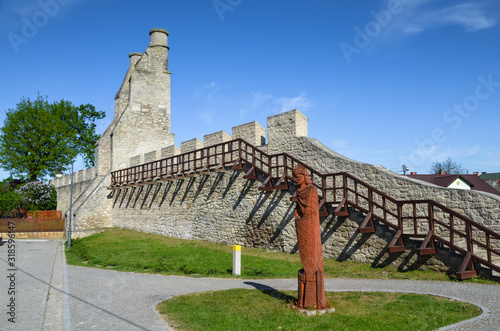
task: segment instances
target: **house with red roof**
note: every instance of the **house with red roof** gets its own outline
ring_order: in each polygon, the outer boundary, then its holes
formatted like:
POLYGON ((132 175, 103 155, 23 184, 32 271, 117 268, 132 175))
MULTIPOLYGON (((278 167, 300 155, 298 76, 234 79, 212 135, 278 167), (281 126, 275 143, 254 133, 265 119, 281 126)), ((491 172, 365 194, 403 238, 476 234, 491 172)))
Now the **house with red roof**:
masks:
POLYGON ((440 186, 448 188, 470 190, 480 191, 489 193, 497 195, 500 195, 500 191, 497 190, 490 185, 485 181, 479 177, 478 173, 472 174, 448 174, 444 173, 440 174, 419 174, 412 172, 408 177, 419 180, 434 184, 440 186))

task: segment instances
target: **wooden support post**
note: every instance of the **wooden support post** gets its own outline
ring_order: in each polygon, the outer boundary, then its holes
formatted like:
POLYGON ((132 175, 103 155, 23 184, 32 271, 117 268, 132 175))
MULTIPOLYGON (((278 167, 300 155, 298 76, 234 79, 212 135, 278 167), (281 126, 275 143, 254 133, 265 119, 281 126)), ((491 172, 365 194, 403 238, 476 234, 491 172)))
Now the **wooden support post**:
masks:
POLYGON ((323 197, 320 201, 319 204, 319 216, 328 216, 329 214, 328 210, 326 206, 326 198, 323 197))
POLYGON ((255 170, 255 166, 252 166, 249 170, 243 177, 245 179, 257 179, 256 171, 255 170))
POLYGON ((283 174, 283 175, 274 186, 274 189, 283 190, 288 190, 288 183, 286 178, 286 174, 283 174))
POLYGON ((421 256, 424 255, 432 255, 436 254, 436 249, 435 249, 433 237, 434 233, 431 229, 427 234, 424 240, 421 245, 417 250, 417 254, 421 256))
POLYGON ((389 245, 387 247, 389 253, 403 252, 405 251, 405 247, 403 242, 402 239, 402 231, 400 228, 396 233, 389 245))
POLYGON ((269 175, 265 180, 262 185, 258 189, 262 191, 273 191, 274 189, 271 180, 271 176, 269 175))
POLYGON ((358 229, 358 232, 361 233, 375 233, 375 229, 371 212, 369 212, 366 216, 365 218, 358 229))
POLYGON ((347 201, 345 196, 337 207, 334 212, 335 216, 349 216, 349 212, 347 208, 347 201))
POLYGON ((456 274, 457 275, 457 279, 462 280, 472 278, 477 276, 477 272, 474 268, 474 266, 471 252, 467 252, 465 256, 461 266, 459 270, 456 274))

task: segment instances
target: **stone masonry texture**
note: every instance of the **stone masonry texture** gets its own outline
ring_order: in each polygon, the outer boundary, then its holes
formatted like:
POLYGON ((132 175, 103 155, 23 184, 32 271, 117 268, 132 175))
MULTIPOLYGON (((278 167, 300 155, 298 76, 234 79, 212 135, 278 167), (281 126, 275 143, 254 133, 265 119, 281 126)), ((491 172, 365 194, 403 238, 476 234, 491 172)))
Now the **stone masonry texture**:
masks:
MULTIPOLYGON (((126 168, 134 164, 172 156, 241 137, 269 154, 286 152, 323 174, 347 172, 398 200, 419 199, 432 199, 495 231, 500 231, 500 199, 496 196, 479 192, 443 188, 399 175, 379 166, 354 161, 336 153, 315 139, 308 136, 307 118, 298 109, 269 117, 267 121, 267 143, 265 138, 266 129, 256 121, 232 127, 232 136, 223 131, 205 135, 203 143, 196 138, 182 143, 180 148, 174 145, 174 136, 170 131, 170 73, 168 69, 168 33, 161 29, 153 29, 149 46, 144 53, 130 54, 130 65, 116 97, 115 118, 96 146, 96 166, 74 176, 73 200, 74 228, 75 236, 83 236, 94 232, 99 228, 115 226, 180 238, 257 247, 293 253, 297 251, 294 223, 294 202, 289 201, 296 188, 291 183, 288 190, 262 191, 258 188, 266 178, 260 173, 257 179, 244 179, 243 175, 250 169, 245 163, 242 170, 231 170, 170 181, 160 181, 141 186, 123 188, 111 191, 107 189, 111 182, 112 171, 126 168)), ((395 234, 393 230, 376 223, 376 232, 372 234, 360 234, 357 230, 365 215, 352 209, 348 217, 333 217, 333 206, 329 206, 330 216, 320 218, 324 257, 342 260, 354 260, 380 265, 390 264, 405 269, 431 269, 445 271, 457 271, 463 258, 438 245, 436 255, 424 258, 417 255, 418 241, 405 240, 405 253, 389 255, 385 249, 395 234)), ((70 175, 53 182, 58 192, 58 208, 66 212, 69 207, 70 175)))

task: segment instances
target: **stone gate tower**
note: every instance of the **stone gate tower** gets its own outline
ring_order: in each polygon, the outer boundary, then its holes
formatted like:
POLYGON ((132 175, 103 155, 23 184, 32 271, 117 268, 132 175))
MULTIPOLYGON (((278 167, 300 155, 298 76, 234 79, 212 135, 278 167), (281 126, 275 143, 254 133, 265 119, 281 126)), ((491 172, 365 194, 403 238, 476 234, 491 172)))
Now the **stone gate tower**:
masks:
POLYGON ((144 153, 144 151, 154 150, 160 147, 174 145, 174 136, 171 132, 170 109, 171 88, 170 77, 171 73, 168 69, 168 32, 163 29, 151 29, 150 34, 150 41, 149 45, 144 53, 133 53, 129 54, 130 64, 122 84, 115 98, 115 111, 113 121, 101 138, 98 142, 96 148, 96 167, 98 174, 102 175, 110 171, 130 167, 130 158, 144 153))
POLYGON ((110 181, 111 171, 127 168, 133 165, 156 160, 160 157, 156 152, 150 152, 145 160, 144 151, 155 151, 167 146, 174 146, 174 136, 171 132, 170 109, 171 88, 170 77, 171 73, 168 69, 168 32, 163 29, 155 29, 150 30, 150 42, 144 53, 133 53, 129 54, 130 64, 120 88, 115 97, 115 110, 113 120, 96 144, 95 153, 95 168, 89 168, 52 181, 58 192, 58 202, 57 209, 66 212, 69 208, 70 184, 72 175, 74 180, 73 209, 73 228, 75 235, 79 236, 82 230, 94 227, 106 227, 112 225, 112 206, 107 187, 110 181))

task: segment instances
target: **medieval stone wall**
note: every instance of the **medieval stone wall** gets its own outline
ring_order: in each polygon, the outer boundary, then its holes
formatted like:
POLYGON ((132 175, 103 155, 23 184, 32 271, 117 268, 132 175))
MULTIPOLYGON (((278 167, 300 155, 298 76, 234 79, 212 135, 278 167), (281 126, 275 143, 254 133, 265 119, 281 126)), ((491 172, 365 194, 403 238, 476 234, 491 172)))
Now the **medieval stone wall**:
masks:
MULTIPOLYGON (((179 238, 199 240, 255 247, 294 253, 297 249, 294 219, 294 203, 289 200, 295 189, 293 185, 289 190, 268 192, 258 190, 264 178, 260 176, 257 180, 249 180, 242 178, 248 167, 241 170, 233 170, 222 173, 213 172, 209 175, 189 179, 158 183, 146 186, 116 190, 112 199, 114 226, 179 238)), ((378 265, 391 264, 404 268, 414 268, 421 265, 425 268, 444 271, 451 269, 457 271, 461 261, 461 257, 454 257, 446 250, 440 250, 436 256, 420 260, 416 256, 417 245, 410 243, 409 250, 396 256, 387 254, 384 249, 392 239, 394 232, 382 226, 377 227, 376 234, 360 234, 356 231, 364 217, 353 212, 350 218, 329 216, 321 218, 321 232, 324 256, 341 260, 353 260, 371 263, 378 265)))
POLYGON ((68 174, 59 179, 53 179, 50 183, 57 189, 58 195, 57 206, 57 210, 61 210, 65 212, 69 209, 70 201, 70 196, 71 178, 73 175, 73 203, 82 195, 84 195, 87 189, 91 184, 97 176, 95 168, 88 168, 72 174, 68 174))
MULTIPOLYGON (((89 168, 73 174, 73 190, 72 199, 73 203, 72 210, 73 215, 72 228, 76 237, 82 236, 96 228, 111 227, 112 223, 111 206, 108 188, 110 177, 109 173, 104 176, 97 175, 95 168, 89 168)), ((62 210, 67 221, 69 216, 71 189, 71 175, 65 175, 63 178, 50 181, 56 188, 58 197, 57 204, 57 210, 62 210)))
MULTIPOLYGON (((294 204, 289 200, 294 190, 266 192, 257 190, 264 178, 256 180, 243 180, 244 171, 231 171, 224 174, 219 173, 183 180, 162 183, 116 191, 113 200, 113 225, 182 238, 204 240, 272 249, 293 252, 297 250, 293 216, 294 204)), ((334 152, 313 138, 307 137, 307 118, 296 110, 269 117, 268 125, 269 143, 264 149, 288 153, 323 173, 348 172, 398 200, 419 199, 433 199, 495 230, 499 228, 500 198, 485 193, 443 188, 393 173, 380 166, 367 164, 348 159, 334 152)), ((456 268, 461 258, 453 255, 446 249, 441 249, 435 257, 418 259, 416 254, 417 242, 407 241, 410 249, 396 258, 385 253, 384 249, 393 237, 395 232, 380 224, 375 234, 359 234, 357 230, 364 216, 352 212, 352 217, 346 218, 329 216, 321 220, 324 256, 340 259, 350 259, 378 264, 389 263, 397 265, 414 266, 425 262, 425 267, 443 270, 450 267, 456 268)), ((204 146, 197 138, 187 142, 189 148, 195 142, 204 146)), ((255 141, 261 133, 246 138, 255 141)), ((249 132, 255 132, 252 128, 257 127, 252 121, 249 132)))
POLYGON ((334 152, 315 139, 307 137, 289 137, 281 147, 276 148, 288 153, 301 160, 322 173, 348 172, 392 197, 399 200, 419 199, 423 200, 432 199, 470 218, 480 224, 488 227, 495 231, 500 231, 500 196, 493 195, 488 193, 469 190, 450 189, 441 187, 394 173, 380 166, 367 164, 348 159, 334 152))
MULTIPOLYGON (((145 53, 130 54, 130 66, 116 98, 115 118, 96 145, 96 169, 88 169, 74 175, 74 236, 80 236, 96 228, 114 226, 188 239, 195 239, 293 252, 297 250, 293 215, 294 205, 289 199, 295 191, 292 184, 289 190, 268 192, 258 190, 264 179, 261 174, 257 180, 245 180, 242 175, 249 169, 247 164, 243 170, 231 170, 224 173, 216 172, 182 180, 155 182, 147 185, 108 190, 112 171, 172 156, 236 139, 241 138, 270 154, 286 152, 324 174, 347 172, 398 200, 417 199, 433 199, 496 231, 500 231, 500 198, 486 193, 443 188, 393 173, 380 166, 361 163, 339 155, 308 135, 307 118, 298 109, 269 117, 267 121, 267 142, 265 127, 255 121, 232 128, 232 136, 223 131, 205 135, 202 141, 196 138, 181 143, 179 148, 174 143, 174 136, 170 131, 170 73, 168 69, 167 31, 153 28, 150 43, 145 53)), ((324 256, 340 259, 349 259, 377 264, 391 264, 407 267, 428 267, 441 270, 456 269, 461 260, 446 249, 439 249, 436 257, 416 258, 416 242, 407 241, 409 249, 405 253, 389 255, 384 250, 395 234, 385 226, 377 225, 375 234, 359 234, 357 230, 364 216, 352 211, 350 217, 334 217, 332 209, 329 216, 320 218, 324 256)), ((58 209, 65 211, 69 208, 70 175, 53 182, 58 192, 58 209)))

